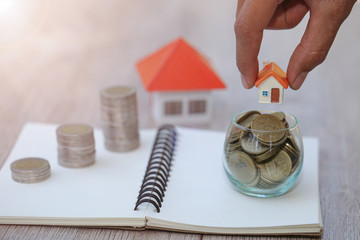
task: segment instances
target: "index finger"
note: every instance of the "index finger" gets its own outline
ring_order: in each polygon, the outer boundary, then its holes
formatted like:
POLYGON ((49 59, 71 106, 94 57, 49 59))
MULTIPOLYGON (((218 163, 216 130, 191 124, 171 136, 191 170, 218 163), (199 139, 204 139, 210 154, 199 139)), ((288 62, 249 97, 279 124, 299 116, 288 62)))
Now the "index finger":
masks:
POLYGON ((259 52, 264 30, 270 21, 277 7, 282 1, 280 0, 238 0, 238 4, 236 20, 234 27, 236 36, 236 56, 237 66, 241 74, 242 81, 245 88, 252 88, 257 77, 258 73, 258 62, 257 57, 259 52))

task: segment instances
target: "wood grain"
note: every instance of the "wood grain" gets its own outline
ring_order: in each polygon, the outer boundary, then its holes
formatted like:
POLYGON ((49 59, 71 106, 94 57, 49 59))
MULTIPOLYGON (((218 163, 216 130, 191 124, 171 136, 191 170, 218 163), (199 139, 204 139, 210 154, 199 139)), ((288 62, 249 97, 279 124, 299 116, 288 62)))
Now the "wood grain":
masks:
MULTIPOLYGON (((139 123, 141 128, 155 127, 149 108, 149 94, 144 90, 134 67, 136 61, 177 37, 182 36, 209 58, 214 68, 227 85, 226 91, 213 92, 214 105, 213 120, 209 128, 225 131, 233 114, 247 109, 280 110, 297 115, 303 135, 320 137, 320 185, 321 207, 324 224, 323 239, 360 239, 360 170, 359 125, 360 113, 359 100, 360 32, 360 7, 356 4, 352 13, 340 30, 326 61, 312 72, 299 91, 286 90, 284 105, 261 105, 257 103, 257 89, 245 90, 241 85, 235 63, 235 43, 233 29, 234 14, 236 6, 236 1, 200 0, 154 0, 150 1, 130 0, 81 0, 77 1, 63 0, 54 0, 49 3, 43 0, 28 0, 26 5, 8 5, 16 10, 5 16, 0 15, 0 165, 5 161, 24 123, 30 121, 53 123, 81 122, 90 124, 96 127, 100 127, 98 90, 108 86, 118 84, 128 84, 138 88, 139 123)), ((270 237, 226 236, 187 234, 156 231, 135 231, 58 227, 0 225, 0 239, 202 239, 207 240, 224 239, 304 239, 299 237, 270 237)), ((298 28, 286 31, 265 31, 259 60, 270 59, 276 62, 284 69, 306 26, 307 16, 298 28)))

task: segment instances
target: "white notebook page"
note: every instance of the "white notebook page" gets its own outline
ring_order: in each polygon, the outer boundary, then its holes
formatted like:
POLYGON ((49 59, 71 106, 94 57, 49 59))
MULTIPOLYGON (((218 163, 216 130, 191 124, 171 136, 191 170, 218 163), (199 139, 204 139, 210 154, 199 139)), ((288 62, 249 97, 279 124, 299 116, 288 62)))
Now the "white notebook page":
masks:
POLYGON ((294 225, 319 223, 318 162, 318 140, 304 137, 305 157, 303 173, 295 188, 284 196, 271 199, 261 199, 245 196, 233 189, 227 180, 222 167, 222 150, 226 133, 182 128, 177 128, 179 135, 176 151, 162 208, 160 213, 156 213, 151 206, 143 206, 138 212, 133 210, 149 158, 156 130, 141 130, 141 148, 128 153, 112 153, 104 149, 102 132, 95 129, 96 149, 96 164, 85 168, 73 169, 58 166, 57 159, 55 125, 29 123, 25 126, 14 148, 0 171, 0 223, 9 223, 9 219, 15 219, 14 223, 33 224, 88 225, 121 226, 134 226, 141 227, 145 225, 145 216, 150 216, 149 226, 152 222, 152 218, 184 224, 213 227, 237 228, 294 225), (34 184, 22 184, 14 182, 11 178, 10 163, 17 159, 31 156, 42 157, 50 160, 52 175, 47 181, 34 184), (148 207, 146 213, 143 207, 148 207), (47 219, 46 223, 40 219, 47 219))
POLYGON ((222 153, 225 134, 218 132, 212 132, 197 130, 179 129, 180 134, 175 158, 168 188, 160 214, 152 212, 146 214, 148 216, 167 221, 200 226, 235 228, 244 228, 278 226, 286 226, 308 224, 319 224, 320 218, 319 207, 318 174, 318 140, 314 138, 304 138, 304 146, 305 150, 303 170, 295 187, 291 191, 284 195, 276 198, 264 199, 246 196, 235 190, 227 180, 222 165, 222 153))
MULTIPOLYGON (((138 211, 133 211, 139 190, 145 171, 154 139, 155 130, 142 130, 141 135, 141 147, 128 153, 114 153, 104 150, 103 137, 101 130, 95 130, 96 152, 96 164, 83 168, 66 168, 58 165, 57 158, 56 125, 28 123, 24 128, 16 144, 0 172, 0 218, 8 216, 15 217, 60 218, 114 218, 122 217, 127 218, 138 218, 143 219, 138 224, 144 226, 144 212, 138 211), (32 184, 23 184, 12 181, 10 167, 11 162, 23 157, 41 157, 49 160, 51 167, 51 177, 43 182, 32 184)), ((110 224, 105 219, 101 225, 110 224)), ((76 224, 76 219, 71 224, 76 224)), ((94 225, 99 225, 99 221, 94 225)))

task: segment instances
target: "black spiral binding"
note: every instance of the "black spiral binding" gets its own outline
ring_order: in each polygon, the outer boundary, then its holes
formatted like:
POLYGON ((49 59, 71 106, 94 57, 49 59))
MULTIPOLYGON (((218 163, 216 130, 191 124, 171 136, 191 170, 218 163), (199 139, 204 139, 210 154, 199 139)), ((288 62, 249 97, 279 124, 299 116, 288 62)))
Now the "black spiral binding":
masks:
POLYGON ((176 143, 176 139, 177 135, 175 126, 166 124, 168 125, 162 125, 158 130, 145 174, 140 190, 134 210, 137 210, 138 206, 144 203, 151 203, 156 209, 159 213, 162 205, 163 199, 165 195, 166 188, 171 166, 171 164, 176 143))

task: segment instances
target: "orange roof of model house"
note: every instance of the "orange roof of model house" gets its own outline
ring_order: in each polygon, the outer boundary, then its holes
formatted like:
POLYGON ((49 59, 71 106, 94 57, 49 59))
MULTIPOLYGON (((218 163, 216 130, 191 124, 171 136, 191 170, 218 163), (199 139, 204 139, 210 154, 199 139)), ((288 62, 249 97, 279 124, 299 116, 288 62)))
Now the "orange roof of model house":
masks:
POLYGON ((194 90, 207 90, 219 88, 225 88, 224 84, 214 71, 206 60, 193 48, 181 38, 180 38, 169 44, 137 63, 137 67, 144 85, 148 91, 171 91, 194 90))
POLYGON ((257 87, 266 79, 271 76, 273 76, 286 90, 288 87, 288 81, 286 75, 286 74, 276 63, 272 62, 268 64, 259 72, 257 80, 255 82, 255 86, 257 87))

